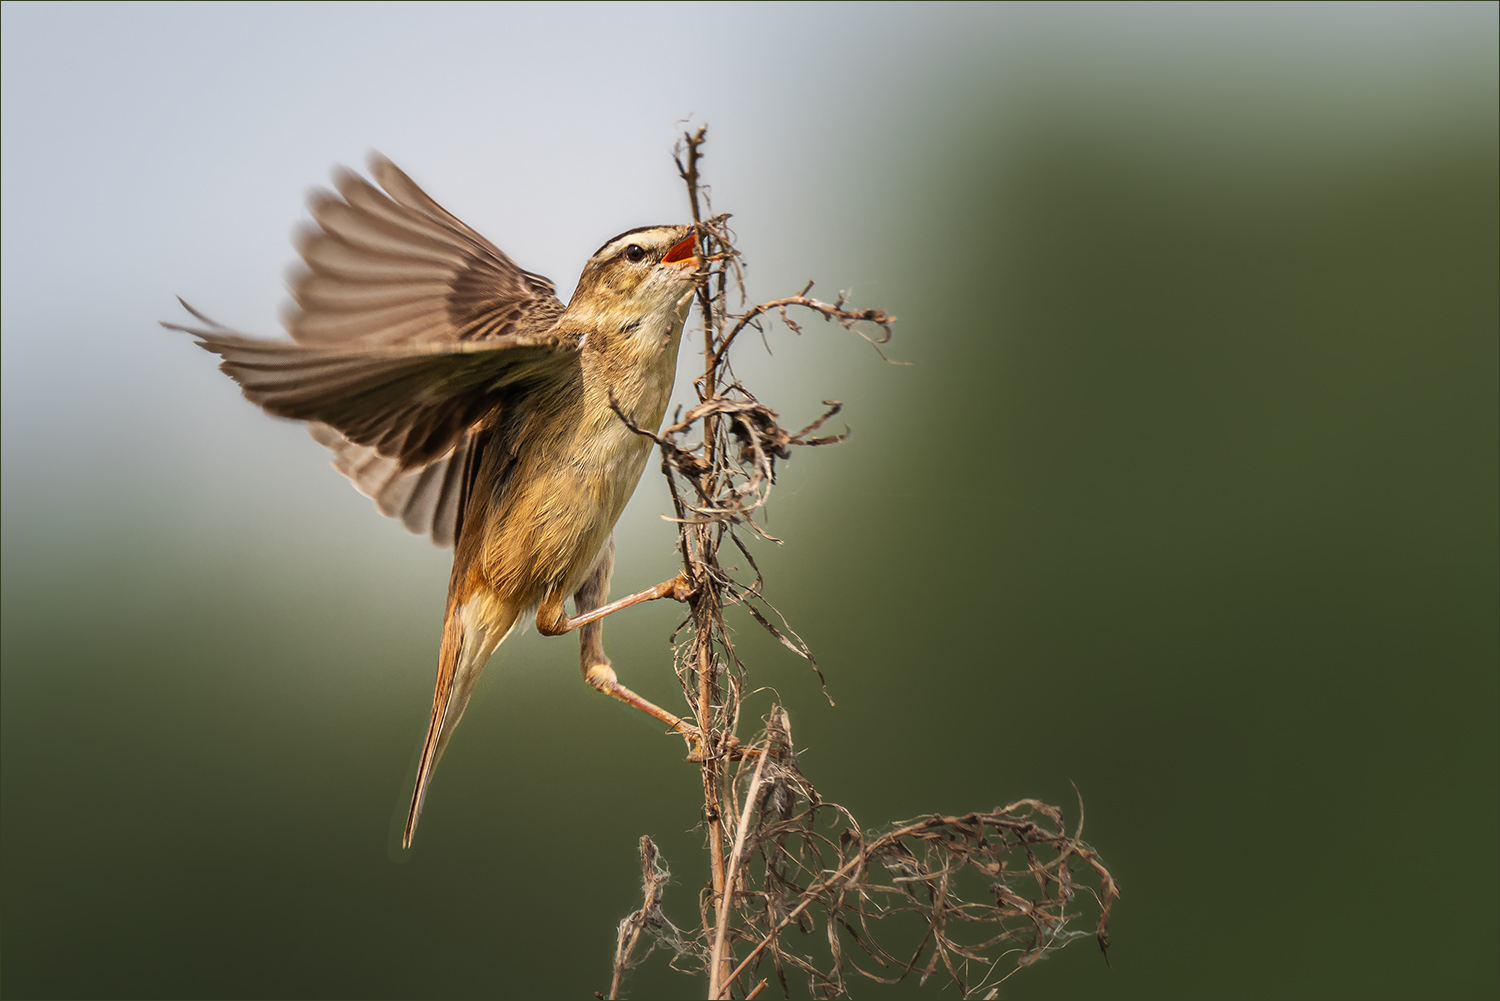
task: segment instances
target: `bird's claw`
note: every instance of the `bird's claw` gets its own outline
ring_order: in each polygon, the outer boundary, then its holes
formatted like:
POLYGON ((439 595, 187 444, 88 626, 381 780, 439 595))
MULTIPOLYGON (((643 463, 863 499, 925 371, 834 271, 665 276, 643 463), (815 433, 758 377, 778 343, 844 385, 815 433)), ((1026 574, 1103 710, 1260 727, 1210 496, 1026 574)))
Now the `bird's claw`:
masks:
POLYGON ((663 595, 679 602, 686 602, 695 593, 696 588, 689 577, 686 568, 668 582, 669 588, 663 595))

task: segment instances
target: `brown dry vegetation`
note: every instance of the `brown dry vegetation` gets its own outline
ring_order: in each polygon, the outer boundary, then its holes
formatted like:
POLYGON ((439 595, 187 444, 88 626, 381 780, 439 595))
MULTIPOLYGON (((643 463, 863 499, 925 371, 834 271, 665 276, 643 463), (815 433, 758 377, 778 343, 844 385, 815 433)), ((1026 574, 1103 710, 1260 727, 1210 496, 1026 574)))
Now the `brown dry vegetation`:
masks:
POLYGON ((749 740, 738 738, 748 674, 725 623, 725 611, 738 605, 782 644, 817 668, 812 653, 763 596, 763 581, 747 541, 772 539, 755 520, 775 482, 777 461, 791 458, 794 448, 838 443, 845 435, 816 435, 841 407, 835 402, 811 425, 793 433, 733 375, 729 350, 740 334, 774 318, 800 334, 794 310, 803 310, 881 345, 890 339, 895 318, 877 309, 854 309, 840 295, 832 304, 810 297, 811 282, 798 294, 732 312, 731 292, 744 304, 743 270, 726 215, 712 215, 700 172, 706 128, 684 135, 675 153, 708 267, 696 294, 706 368, 694 381, 699 401, 658 434, 634 427, 657 442, 674 505, 684 568, 694 587, 675 648, 676 674, 701 739, 690 740, 689 761, 699 765, 710 882, 700 891, 693 925, 677 926, 661 906, 671 873, 648 837, 640 841, 644 904, 620 923, 609 998, 620 997, 627 973, 658 948, 669 951, 673 968, 706 977, 709 999, 754 998, 774 983, 783 995, 805 988, 814 997, 844 996, 852 976, 893 983, 910 976, 950 978, 962 997, 995 997, 1000 981, 1074 939, 1091 935, 1106 949, 1110 909, 1120 890, 1095 851, 1082 841, 1082 803, 1071 835, 1059 808, 1029 798, 977 813, 916 818, 871 833, 845 808, 825 799, 800 770, 787 711, 776 705, 749 740), (718 561, 726 540, 743 556, 755 578, 746 582, 718 561))

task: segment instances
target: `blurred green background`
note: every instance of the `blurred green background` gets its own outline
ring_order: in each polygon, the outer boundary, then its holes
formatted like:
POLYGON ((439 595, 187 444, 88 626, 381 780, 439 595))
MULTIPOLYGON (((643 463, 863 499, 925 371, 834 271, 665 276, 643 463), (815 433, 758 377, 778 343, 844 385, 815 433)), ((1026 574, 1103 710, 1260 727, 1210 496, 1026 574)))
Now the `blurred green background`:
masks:
MULTIPOLYGON (((316 162, 439 144, 412 172, 453 210, 567 290, 593 239, 683 210, 666 155, 672 118, 693 111, 713 125, 707 168, 719 208, 735 212, 756 298, 787 294, 809 276, 901 316, 889 366, 861 342, 820 324, 744 349, 739 372, 795 425, 841 398, 853 438, 788 463, 769 516, 785 547, 759 552, 771 598, 818 654, 837 706, 826 706, 808 669, 740 621, 753 678, 789 706, 808 776, 871 827, 923 812, 981 809, 1026 796, 1088 807, 1086 834, 1122 883, 1109 962, 1085 941, 1006 982, 1002 997, 1491 997, 1496 994, 1500 752, 1497 629, 1497 169, 1495 5, 1401 6, 723 7, 698 26, 665 9, 367 9, 351 47, 403 68, 410 103, 371 109, 356 84, 295 118, 301 44, 346 73, 338 13, 191 9, 169 44, 199 43, 278 67, 268 80, 232 83, 251 115, 220 138, 252 167, 287 160, 254 224, 284 232, 316 162), (542 56, 584 69, 520 146, 484 146, 512 126, 506 88, 473 99, 495 123, 415 125, 453 38, 508 41, 529 33, 568 43, 542 56), (743 40, 744 77, 662 87, 698 29, 743 40), (550 217, 539 190, 491 171, 563 171, 577 198, 550 217), (495 204, 540 202, 537 220, 496 224, 471 207, 482 183, 495 204), (647 82, 639 108, 596 108, 619 80, 647 82), (567 237, 540 265, 526 248, 561 229, 567 237), (326 112, 343 130, 329 147, 310 122, 326 112), (617 192, 615 163, 646 186, 617 192)), ((265 420, 189 345, 150 330, 180 288, 210 311, 235 288, 268 317, 286 244, 252 231, 256 259, 227 258, 257 175, 212 176, 226 156, 184 122, 139 126, 139 146, 100 145, 111 165, 66 144, 106 141, 111 99, 181 111, 206 77, 139 68, 167 9, 5 5, 4 498, 0 988, 7 997, 586 997, 607 987, 615 924, 638 903, 637 837, 651 834, 674 869, 667 911, 688 922, 704 871, 695 777, 674 740, 579 683, 573 641, 516 636, 496 657, 439 772, 414 852, 392 849, 427 712, 449 558, 378 518, 295 427, 265 420), (59 98, 48 56, 66 42, 134 66, 59 98), (132 170, 164 186, 155 202, 117 179, 132 170), (111 230, 113 205, 152 203, 111 230)), ((625 682, 672 705, 667 639, 679 610, 651 605, 610 620, 606 642, 625 682)), ((666 494, 650 473, 621 524, 617 592, 672 573, 666 494)), ((657 956, 631 982, 634 997, 701 995, 657 956)), ((857 996, 950 996, 938 982, 857 996)))

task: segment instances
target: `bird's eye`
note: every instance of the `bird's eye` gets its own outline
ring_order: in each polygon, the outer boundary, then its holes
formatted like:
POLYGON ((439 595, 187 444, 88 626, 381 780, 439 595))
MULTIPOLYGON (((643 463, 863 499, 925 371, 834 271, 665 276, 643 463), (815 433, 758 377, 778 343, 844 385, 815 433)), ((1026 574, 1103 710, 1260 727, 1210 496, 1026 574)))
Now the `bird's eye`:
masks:
POLYGON ((627 247, 624 253, 625 258, 632 263, 638 263, 646 258, 647 252, 639 245, 632 244, 627 247))

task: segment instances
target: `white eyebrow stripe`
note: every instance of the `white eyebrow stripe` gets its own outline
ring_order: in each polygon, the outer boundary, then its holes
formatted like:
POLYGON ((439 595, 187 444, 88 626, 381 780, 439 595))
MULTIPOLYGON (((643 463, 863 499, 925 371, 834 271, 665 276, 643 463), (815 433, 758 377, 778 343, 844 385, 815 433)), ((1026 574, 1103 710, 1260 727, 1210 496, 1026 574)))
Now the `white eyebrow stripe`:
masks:
POLYGON ((633 244, 638 245, 649 251, 658 249, 656 243, 648 238, 642 239, 643 233, 630 238, 623 238, 612 243, 606 248, 607 252, 613 254, 621 251, 633 244))
POLYGON ((668 247, 672 238, 679 226, 667 225, 661 226, 644 227, 621 234, 605 244, 595 253, 595 257, 611 254, 623 249, 633 243, 638 244, 649 250, 658 250, 668 247))

